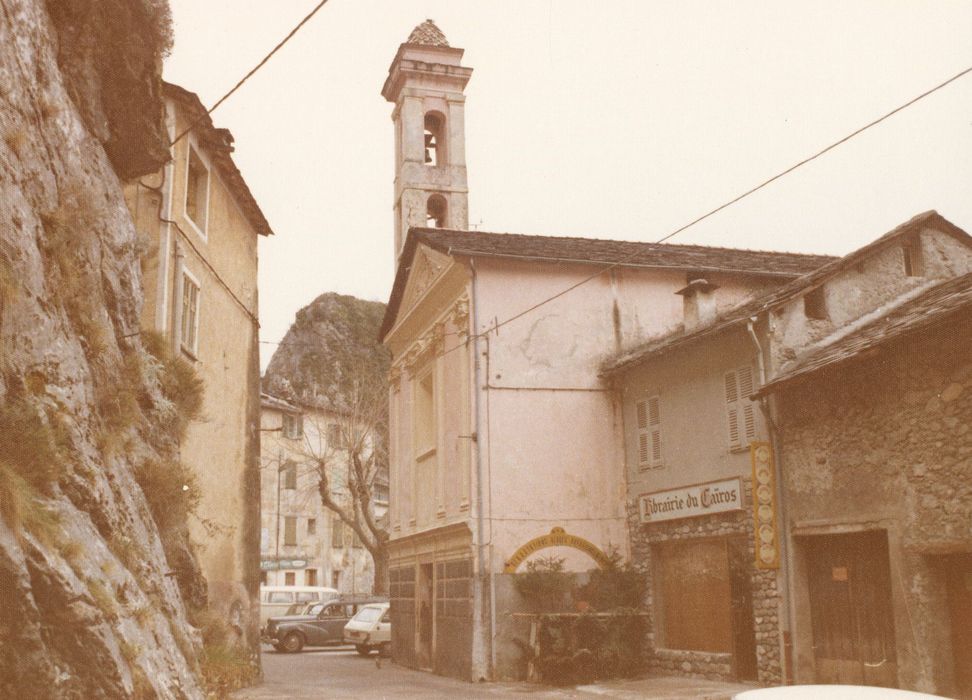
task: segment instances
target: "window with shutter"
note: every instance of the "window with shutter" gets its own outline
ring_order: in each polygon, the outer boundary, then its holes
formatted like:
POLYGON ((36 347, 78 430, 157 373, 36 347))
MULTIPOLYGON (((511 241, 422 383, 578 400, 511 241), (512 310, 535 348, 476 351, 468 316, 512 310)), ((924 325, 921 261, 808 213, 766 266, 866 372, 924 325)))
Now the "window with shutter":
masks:
POLYGON ((644 469, 660 466, 662 462, 661 439, 661 423, 659 397, 655 396, 636 402, 637 433, 638 439, 638 454, 639 468, 644 469))
POLYGON ((728 372, 724 375, 729 445, 731 450, 739 450, 748 447, 749 443, 756 438, 756 424, 755 405, 749 398, 754 392, 753 373, 751 367, 745 366, 733 371, 728 372))

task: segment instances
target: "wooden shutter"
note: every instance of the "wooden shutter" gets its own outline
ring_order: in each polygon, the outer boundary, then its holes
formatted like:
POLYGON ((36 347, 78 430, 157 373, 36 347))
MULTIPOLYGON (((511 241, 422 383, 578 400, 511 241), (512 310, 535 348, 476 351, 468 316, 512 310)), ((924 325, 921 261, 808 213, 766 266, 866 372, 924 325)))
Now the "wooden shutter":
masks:
POLYGON ((636 402, 638 449, 639 468, 646 468, 660 465, 662 461, 660 427, 660 411, 659 398, 656 396, 636 402))
POLYGON ((748 398, 754 391, 752 368, 745 366, 736 370, 728 372, 724 375, 725 394, 727 409, 727 418, 728 436, 730 449, 741 449, 747 446, 756 436, 756 428, 755 405, 748 398))
POLYGON ((296 517, 289 517, 285 517, 285 523, 284 544, 287 546, 293 546, 297 544, 297 521, 296 517))

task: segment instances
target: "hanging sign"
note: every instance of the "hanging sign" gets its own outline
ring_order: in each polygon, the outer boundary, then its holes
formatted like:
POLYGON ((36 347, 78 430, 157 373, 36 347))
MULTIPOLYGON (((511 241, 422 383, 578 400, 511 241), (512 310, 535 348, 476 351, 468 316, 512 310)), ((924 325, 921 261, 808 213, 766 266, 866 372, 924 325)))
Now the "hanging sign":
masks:
POLYGON ((261 560, 261 570, 299 569, 307 567, 307 560, 299 559, 280 559, 278 560, 261 560))
POLYGON ((709 482, 668 490, 639 495, 640 520, 644 523, 651 523, 684 518, 697 517, 717 513, 743 509, 741 479, 736 478, 720 481, 709 482))
POLYGON ((765 442, 751 442, 750 449, 753 473, 753 495, 755 550, 755 562, 758 569, 778 569, 780 565, 778 524, 777 519, 775 469, 773 454, 770 444, 765 442))

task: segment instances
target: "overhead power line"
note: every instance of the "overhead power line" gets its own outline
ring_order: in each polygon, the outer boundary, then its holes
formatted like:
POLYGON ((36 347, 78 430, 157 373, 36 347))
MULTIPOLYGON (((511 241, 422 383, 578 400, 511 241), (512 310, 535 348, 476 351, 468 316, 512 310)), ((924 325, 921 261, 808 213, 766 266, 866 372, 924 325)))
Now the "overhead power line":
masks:
MULTIPOLYGON (((965 69, 834 142, 700 216, 657 239, 654 243, 662 243, 757 192, 765 187, 813 161, 857 136, 972 72, 972 65, 965 69)), ((606 273, 623 265, 635 258, 641 252, 637 250, 615 262, 605 265, 588 276, 514 315, 501 321, 496 322, 481 333, 471 335, 470 339, 484 336, 532 312, 606 273)), ((441 356, 464 346, 460 343, 449 350, 442 352, 441 356)), ((285 344, 269 341, 259 341, 268 344, 285 344)))
POLYGON ((264 58, 263 58, 263 59, 245 75, 226 93, 202 115, 194 121, 171 142, 170 146, 175 144, 199 124, 202 120, 216 109, 241 87, 244 83, 265 65, 273 55, 281 49, 328 1, 329 0, 321 0, 264 58))
MULTIPOLYGON (((903 110, 972 72, 971 66, 902 104, 883 115, 809 156, 735 197, 658 239, 653 243, 663 243, 678 234, 759 191, 770 184, 818 158, 903 110)), ((477 335, 482 336, 498 329, 528 314, 602 275, 634 259, 641 252, 637 250, 617 261, 609 264, 561 291, 502 321, 496 323, 477 335)))

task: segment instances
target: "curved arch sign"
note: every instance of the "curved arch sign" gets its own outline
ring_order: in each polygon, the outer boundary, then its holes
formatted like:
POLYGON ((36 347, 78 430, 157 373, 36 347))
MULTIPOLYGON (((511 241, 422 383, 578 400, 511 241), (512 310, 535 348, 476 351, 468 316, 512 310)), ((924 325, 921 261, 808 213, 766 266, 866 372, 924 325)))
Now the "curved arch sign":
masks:
POLYGON ((522 545, 505 563, 504 573, 515 573, 519 566, 532 554, 539 550, 551 547, 564 546, 580 550, 592 558, 600 568, 605 569, 610 567, 611 561, 603 551, 591 542, 578 536, 567 534, 562 527, 554 527, 548 534, 537 537, 522 545))

